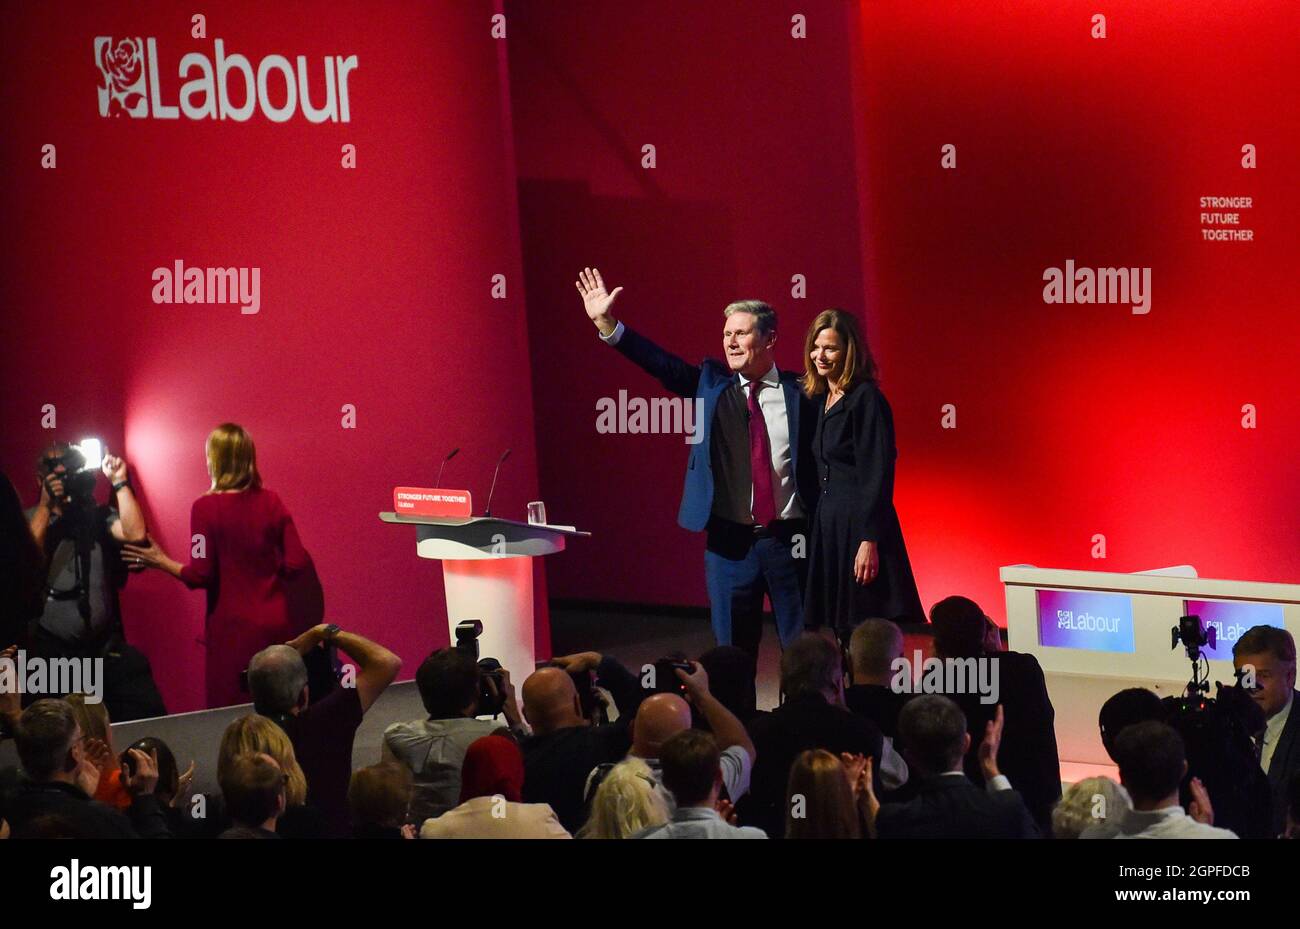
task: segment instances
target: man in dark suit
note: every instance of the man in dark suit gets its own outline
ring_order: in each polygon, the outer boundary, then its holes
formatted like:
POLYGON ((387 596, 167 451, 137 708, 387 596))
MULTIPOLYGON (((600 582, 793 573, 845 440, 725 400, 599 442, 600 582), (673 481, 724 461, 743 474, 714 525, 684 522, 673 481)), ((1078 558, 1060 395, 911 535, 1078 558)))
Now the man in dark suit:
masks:
POLYGON ((71 706, 63 700, 39 699, 21 715, 15 733, 17 751, 27 780, 12 798, 6 813, 15 838, 38 837, 52 829, 69 838, 167 838, 170 834, 162 807, 154 792, 158 778, 157 759, 137 749, 129 749, 133 767, 123 766, 122 781, 133 801, 125 813, 93 799, 101 775, 100 769, 91 758, 71 706))
POLYGON ((1004 718, 1001 706, 989 724, 977 751, 985 786, 978 786, 962 771, 962 761, 972 744, 965 716, 953 701, 939 695, 928 694, 915 697, 903 709, 899 716, 900 737, 917 791, 915 798, 905 803, 884 803, 874 813, 875 834, 882 839, 900 838, 907 839, 1014 839, 1038 837, 1038 831, 1022 799, 999 770, 997 760, 1004 718))
MULTIPOLYGON (((976 659, 996 662, 997 701, 988 703, 984 694, 969 692, 948 694, 966 716, 973 745, 977 745, 999 706, 1005 712, 1007 747, 999 761, 1000 768, 1023 799, 1043 834, 1050 834, 1051 811, 1061 795, 1060 766, 1054 727, 1054 710, 1046 687, 1044 675, 1036 658, 1026 653, 989 651, 991 620, 976 603, 965 597, 953 596, 936 603, 930 610, 936 655, 942 659, 976 659)), ((964 768, 971 780, 981 784, 983 773, 976 751, 968 751, 964 768)))
POLYGON ((843 704, 842 656, 828 637, 809 631, 793 642, 783 653, 781 663, 781 690, 787 697, 779 708, 752 721, 750 728, 757 755, 748 795, 737 807, 742 822, 762 828, 773 839, 784 834, 789 770, 799 754, 808 749, 823 749, 836 754, 862 755, 872 760, 876 781, 885 790, 895 790, 907 780, 907 766, 886 742, 874 723, 849 711, 843 704))
POLYGON ((614 318, 611 309, 622 288, 607 292, 598 270, 585 268, 576 284, 588 315, 604 340, 680 397, 696 399, 698 440, 691 445, 678 521, 685 530, 707 532, 706 575, 714 634, 718 645, 736 645, 757 656, 764 594, 770 598, 783 648, 801 633, 805 558, 795 556, 795 548, 806 539, 807 521, 817 497, 817 477, 810 449, 816 413, 800 389, 796 373, 778 371, 773 355, 777 336, 775 311, 762 301, 746 300, 726 306, 723 339, 725 365, 709 358, 695 366, 671 354, 614 318))
POLYGON ((872 720, 887 738, 896 739, 898 716, 911 694, 899 692, 891 685, 895 677, 894 663, 902 657, 904 645, 903 633, 896 622, 874 618, 863 621, 852 632, 849 643, 852 685, 845 688, 845 705, 851 711, 872 720))
POLYGON ((1272 795, 1272 814, 1271 835, 1278 836, 1286 827, 1288 785, 1291 778, 1300 772, 1300 710, 1296 710, 1296 651, 1293 636, 1284 629, 1263 625, 1253 627, 1240 636, 1232 648, 1234 665, 1251 697, 1263 712, 1266 721, 1263 734, 1257 741, 1260 765, 1267 775, 1272 795), (1253 675, 1253 689, 1248 686, 1253 675))

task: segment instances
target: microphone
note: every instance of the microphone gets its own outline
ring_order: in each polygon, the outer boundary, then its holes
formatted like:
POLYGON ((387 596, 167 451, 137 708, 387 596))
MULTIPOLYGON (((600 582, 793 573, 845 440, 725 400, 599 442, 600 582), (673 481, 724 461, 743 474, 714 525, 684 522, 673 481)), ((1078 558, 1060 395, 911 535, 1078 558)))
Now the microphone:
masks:
POLYGON ((506 449, 498 461, 494 474, 493 480, 485 508, 484 517, 490 517, 490 506, 499 474, 501 466, 511 453, 511 449, 506 449))
POLYGON ((457 455, 459 451, 459 447, 452 449, 445 457, 442 462, 439 470, 437 482, 434 487, 442 488, 441 476, 445 467, 446 463, 457 455))

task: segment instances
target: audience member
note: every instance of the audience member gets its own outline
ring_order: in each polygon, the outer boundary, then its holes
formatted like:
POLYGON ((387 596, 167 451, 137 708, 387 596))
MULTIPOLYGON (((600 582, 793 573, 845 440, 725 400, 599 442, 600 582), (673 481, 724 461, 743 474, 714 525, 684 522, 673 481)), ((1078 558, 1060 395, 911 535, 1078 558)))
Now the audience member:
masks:
POLYGON ((351 776, 354 738, 365 714, 394 679, 402 667, 401 659, 389 650, 357 634, 341 631, 337 625, 316 625, 285 645, 272 645, 255 654, 249 664, 248 681, 256 712, 278 723, 289 736, 310 788, 308 801, 322 813, 327 835, 340 838, 349 834, 347 793, 351 776), (318 701, 312 703, 304 655, 326 643, 336 646, 356 663, 355 678, 347 685, 338 687, 318 701))
POLYGON ((518 745, 511 739, 501 735, 490 735, 472 742, 465 754, 461 778, 461 804, 439 816, 426 820, 419 833, 422 839, 456 838, 473 839, 505 838, 514 839, 566 839, 571 837, 548 804, 522 803, 522 790, 525 778, 524 759, 518 745))
POLYGON ((1128 726, 1136 723, 1155 720, 1160 722, 1165 717, 1161 698, 1152 691, 1144 688, 1136 687, 1122 690, 1107 699, 1100 709, 1098 719, 1101 741, 1111 760, 1116 760, 1114 745, 1119 733, 1128 726))
POLYGON ((129 753, 135 763, 133 772, 123 774, 122 781, 132 800, 125 813, 93 799, 101 774, 87 753, 73 706, 62 700, 42 699, 33 703, 20 717, 15 735, 16 747, 27 780, 10 802, 5 815, 16 839, 36 833, 48 836, 48 832, 34 827, 29 834, 27 827, 40 817, 56 817, 75 838, 166 838, 170 834, 154 789, 158 778, 156 759, 135 749, 129 753))
POLYGON ((904 641, 902 632, 897 623, 881 619, 867 619, 854 629, 849 642, 852 684, 844 689, 845 706, 851 711, 872 721, 885 737, 896 741, 898 713, 911 695, 897 691, 891 684, 895 677, 894 662, 903 656, 904 641))
MULTIPOLYGON (((468 747, 477 739, 495 732, 502 725, 494 720, 478 720, 481 693, 485 680, 475 660, 464 652, 450 647, 433 652, 417 670, 416 682, 428 719, 391 724, 384 732, 384 757, 398 760, 413 773, 414 783, 411 810, 412 821, 421 822, 444 813, 458 804, 461 790, 461 767, 468 747)), ((510 676, 503 670, 506 691, 503 714, 512 727, 520 726, 520 716, 510 676)))
POLYGON ((1123 787, 1107 777, 1088 777, 1068 786, 1052 812, 1052 837, 1058 839, 1077 839, 1084 830, 1093 825, 1116 822, 1123 817, 1132 806, 1131 800, 1123 787))
POLYGON ((44 555, 33 536, 17 490, 4 472, 0 471, 0 648, 11 644, 25 648, 32 630, 30 626, 41 614, 44 607, 46 571, 44 555))
MULTIPOLYGON (((674 811, 676 800, 660 776, 660 753, 663 745, 674 736, 692 727, 692 706, 708 725, 719 751, 722 787, 729 803, 734 804, 749 791, 756 751, 744 724, 711 693, 707 672, 699 662, 692 662, 691 673, 676 668, 674 672, 685 688, 686 700, 673 693, 657 693, 642 702, 633 725, 633 745, 628 756, 644 760, 658 784, 669 812, 674 811)), ((595 770, 585 793, 590 796, 609 768, 595 770)))
POLYGON ((1061 793, 1060 772, 1052 706, 1041 667, 1033 655, 1010 651, 987 654, 989 619, 978 605, 966 597, 949 597, 935 604, 931 611, 936 656, 942 659, 983 659, 997 662, 998 701, 994 704, 983 702, 983 695, 973 692, 947 694, 966 715, 972 738, 972 750, 963 763, 968 776, 978 782, 982 769, 974 751, 998 705, 1004 709, 1007 747, 999 766, 1022 797, 1042 833, 1049 832, 1051 812, 1061 793))
POLYGON ((308 783, 294 751, 292 743, 282 728, 270 719, 256 714, 249 714, 232 722, 224 732, 218 755, 217 774, 218 784, 224 783, 228 770, 238 756, 249 754, 265 754, 274 759, 285 778, 286 808, 278 818, 276 832, 284 838, 319 838, 324 836, 324 824, 320 812, 308 803, 308 783))
POLYGON ((578 838, 611 839, 622 839, 666 822, 669 815, 664 795, 648 765, 640 758, 630 757, 615 765, 602 780, 592 799, 589 818, 577 834, 578 838))
POLYGON ((943 695, 925 694, 910 700, 899 716, 900 741, 917 782, 915 797, 905 803, 882 803, 874 813, 874 832, 881 838, 929 839, 940 838, 979 839, 1016 839, 1037 837, 1038 831, 1024 801, 1000 771, 998 759, 1005 713, 1000 707, 987 728, 976 755, 980 765, 980 785, 967 777, 962 765, 972 743, 966 719, 956 703, 943 695))
POLYGON ((740 804, 740 821, 762 828, 770 836, 783 836, 786 820, 785 800, 791 765, 802 751, 821 748, 835 754, 844 753, 872 758, 885 790, 895 790, 907 781, 907 766, 884 740, 875 723, 844 708, 843 665, 839 649, 825 636, 806 632, 787 647, 781 658, 781 686, 786 702, 769 714, 754 720, 753 735, 757 756, 749 797, 740 804))
POLYGON ((124 810, 130 807, 133 799, 122 782, 122 765, 114 749, 111 722, 107 708, 103 702, 87 702, 85 694, 73 693, 64 698, 72 708, 77 720, 87 755, 100 771, 100 779, 93 798, 115 808, 124 810))
POLYGON ((263 753, 236 755, 226 766, 219 779, 226 811, 233 825, 219 835, 219 839, 279 839, 276 829, 278 819, 285 813, 287 806, 286 788, 288 777, 272 757, 263 753))
POLYGON ((1179 786, 1187 772, 1184 742, 1178 732, 1164 722, 1146 721, 1129 725, 1119 732, 1115 742, 1115 757, 1119 767, 1121 783, 1132 799, 1132 808, 1115 820, 1090 826, 1080 834, 1080 838, 1150 839, 1193 838, 1197 839, 1236 838, 1235 832, 1213 827, 1213 813, 1208 796, 1198 780, 1193 778, 1191 816, 1179 804, 1179 786))
POLYGON ((1233 647, 1233 661, 1237 672, 1253 671, 1254 686, 1249 695, 1263 712, 1266 721, 1262 736, 1255 742, 1260 766, 1267 776, 1272 794, 1272 818, 1270 836, 1276 836, 1285 830, 1289 782, 1300 770, 1300 712, 1295 712, 1296 684, 1296 651, 1293 637, 1287 630, 1270 626, 1254 626, 1241 635, 1233 647))
POLYGON ((575 833, 585 820, 584 791, 588 774, 600 765, 616 763, 631 749, 631 724, 645 694, 636 677, 614 659, 592 651, 553 659, 556 666, 538 669, 523 682, 523 715, 532 729, 532 735, 521 743, 525 761, 524 802, 549 804, 567 830, 575 833), (596 672, 596 682, 610 693, 619 716, 616 722, 593 726, 583 711, 572 675, 596 672))
POLYGON ((181 772, 170 747, 162 740, 155 737, 144 737, 133 743, 121 757, 121 762, 129 768, 128 758, 133 749, 152 756, 157 760, 158 779, 154 792, 162 808, 170 830, 174 837, 190 837, 198 835, 198 830, 185 805, 196 769, 195 762, 191 761, 186 771, 181 772))
POLYGON ((347 796, 352 825, 352 838, 414 839, 416 834, 414 826, 406 822, 412 790, 412 776, 408 769, 396 762, 385 762, 359 769, 352 775, 347 796))
POLYGON ((857 839, 863 836, 862 817, 855 789, 856 776, 840 758, 821 748, 801 752, 791 766, 787 795, 785 837, 789 839, 857 839))
POLYGON ((660 747, 659 758, 663 784, 675 799, 676 807, 667 823, 645 829, 632 837, 643 839, 758 839, 767 837, 761 829, 750 827, 738 827, 727 821, 719 811, 723 777, 719 747, 714 735, 694 729, 686 729, 671 737, 660 747))

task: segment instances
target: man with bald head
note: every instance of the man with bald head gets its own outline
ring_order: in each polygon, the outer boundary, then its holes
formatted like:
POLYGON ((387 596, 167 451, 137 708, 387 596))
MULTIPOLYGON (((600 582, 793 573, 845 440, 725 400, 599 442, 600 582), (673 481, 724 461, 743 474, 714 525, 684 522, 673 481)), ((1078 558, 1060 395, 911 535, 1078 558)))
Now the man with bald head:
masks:
POLYGON ((675 694, 661 693, 647 698, 642 704, 636 718, 633 735, 632 755, 646 760, 657 759, 662 745, 679 732, 691 727, 692 722, 689 704, 681 697, 675 694))
POLYGON ((896 692, 890 684, 895 675, 893 663, 903 655, 904 643, 902 631, 896 623, 883 619, 867 619, 855 628, 850 639, 850 653, 852 677, 852 684, 844 689, 844 705, 852 712, 873 721, 886 738, 896 738, 899 713, 910 695, 896 692))
POLYGON ((589 772, 594 768, 621 760, 632 746, 631 725, 645 692, 636 677, 616 660, 593 651, 555 658, 551 666, 538 669, 524 681, 522 689, 523 713, 534 733, 522 742, 525 764, 524 803, 548 803, 566 829, 574 834, 585 822, 584 789, 589 772), (611 694, 619 718, 613 723, 595 726, 585 717, 573 676, 594 673, 595 682, 611 694))
MULTIPOLYGON (((692 720, 691 705, 695 707, 712 733, 720 754, 719 762, 722 784, 730 801, 734 803, 748 792, 756 751, 743 723, 710 692, 707 672, 699 662, 691 662, 693 670, 689 673, 679 669, 673 671, 685 686, 686 700, 674 693, 660 693, 643 700, 633 725, 631 755, 646 762, 671 815, 676 806, 675 797, 662 783, 660 753, 662 746, 679 733, 691 728, 692 720)), ((594 791, 594 783, 587 790, 594 791)))

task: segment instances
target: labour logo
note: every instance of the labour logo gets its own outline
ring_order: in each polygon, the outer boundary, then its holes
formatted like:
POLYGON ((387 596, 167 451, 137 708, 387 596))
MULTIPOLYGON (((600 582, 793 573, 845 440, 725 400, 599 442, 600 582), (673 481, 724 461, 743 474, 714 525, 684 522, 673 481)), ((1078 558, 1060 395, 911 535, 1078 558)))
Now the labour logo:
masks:
POLYGON ((94 48, 96 63, 101 75, 102 86, 98 88, 99 109, 101 116, 119 116, 124 113, 135 118, 148 117, 144 68, 145 59, 143 39, 137 37, 119 39, 115 44, 111 37, 95 37, 94 48))

